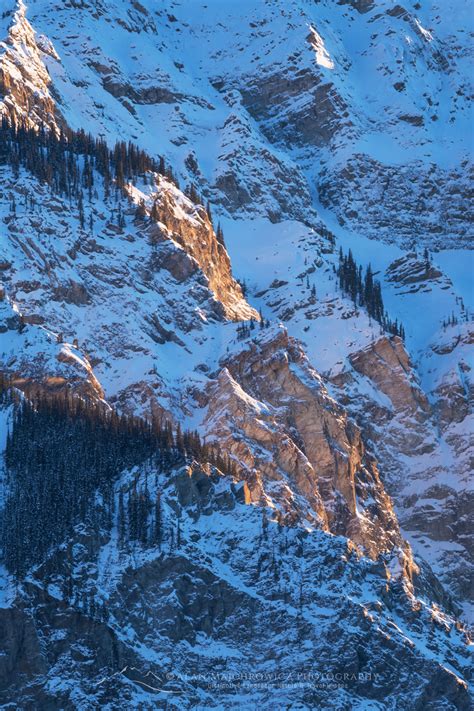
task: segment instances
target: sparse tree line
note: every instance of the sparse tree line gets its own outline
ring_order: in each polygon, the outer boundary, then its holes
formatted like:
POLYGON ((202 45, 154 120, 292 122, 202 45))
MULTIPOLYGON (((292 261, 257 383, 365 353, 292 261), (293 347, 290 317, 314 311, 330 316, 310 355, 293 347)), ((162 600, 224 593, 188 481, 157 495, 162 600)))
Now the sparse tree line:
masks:
MULTIPOLYGON (((169 421, 155 418, 151 421, 132 416, 120 415, 98 404, 65 394, 52 396, 38 396, 31 400, 20 396, 10 383, 7 376, 0 378, 0 403, 4 406, 11 404, 14 410, 10 429, 7 435, 5 458, 5 506, 0 516, 0 529, 4 560, 9 570, 21 578, 32 565, 41 563, 51 548, 68 538, 77 523, 89 522, 96 528, 111 529, 115 508, 114 485, 122 470, 136 465, 143 466, 148 462, 158 471, 168 471, 193 460, 210 463, 231 476, 237 474, 235 463, 212 446, 202 442, 197 432, 174 429, 169 421)), ((145 493, 137 489, 131 491, 126 504, 127 512, 126 539, 145 541, 145 527, 147 543, 154 542, 152 530, 157 534, 156 503, 147 501, 145 493), (151 506, 154 512, 154 524, 149 521, 151 506)))
POLYGON ((469 322, 472 318, 472 313, 465 306, 464 301, 462 297, 456 296, 456 305, 460 306, 461 314, 459 319, 455 314, 453 310, 450 315, 447 319, 443 319, 442 325, 444 330, 448 327, 458 325, 460 321, 469 322))
MULTIPOLYGON (((241 322, 237 327, 236 333, 238 340, 244 340, 251 336, 256 327, 256 322, 253 318, 248 322, 241 322)), ((259 321, 259 326, 260 330, 270 327, 270 321, 263 316, 261 309, 259 311, 260 320, 259 321)))
POLYGON ((53 131, 41 126, 38 130, 3 116, 0 128, 0 164, 9 164, 17 175, 22 166, 41 181, 47 183, 56 194, 78 199, 84 189, 89 191, 92 198, 96 170, 103 178, 106 197, 109 193, 113 182, 120 189, 128 182, 133 182, 148 172, 154 172, 163 175, 176 184, 172 169, 166 165, 163 156, 157 161, 133 143, 120 141, 110 148, 102 138, 96 138, 82 130, 74 131, 68 128, 62 129, 58 135, 53 131))
MULTIPOLYGON (((179 188, 179 182, 162 155, 157 161, 131 142, 118 141, 111 149, 102 138, 96 138, 82 130, 74 131, 68 128, 61 129, 59 135, 43 126, 37 129, 3 115, 0 127, 0 165, 10 165, 17 178, 21 166, 52 189, 53 193, 76 201, 82 230, 93 225, 92 215, 86 220, 84 208, 84 193, 88 194, 89 203, 98 198, 96 188, 97 173, 102 176, 104 196, 107 201, 113 189, 120 194, 127 183, 137 183, 139 178, 148 183, 147 173, 156 173, 162 175, 179 188)), ((194 204, 206 205, 205 201, 192 183, 185 187, 185 194, 194 204)), ((155 200, 150 213, 150 220, 165 222, 155 200)), ((147 213, 144 200, 140 200, 136 208, 135 218, 146 219, 147 213)), ((120 203, 116 217, 118 226, 123 229, 125 220, 120 203)), ((216 229, 216 238, 225 247, 223 231, 219 223, 216 229)), ((17 208, 16 199, 13 195, 9 211, 15 216, 17 208)), ((205 208, 209 221, 213 224, 211 206, 208 201, 205 208)), ((34 197, 30 198, 34 206, 34 197)))
POLYGON ((405 338, 405 331, 403 325, 396 320, 392 322, 384 308, 380 281, 375 278, 369 263, 364 275, 362 267, 356 263, 351 250, 345 255, 340 247, 337 273, 341 290, 350 296, 355 305, 363 307, 367 310, 368 314, 380 324, 383 329, 394 335, 405 338))
MULTIPOLYGON (((62 128, 59 135, 43 126, 37 129, 3 115, 0 126, 0 165, 10 165, 18 178, 20 166, 24 168, 41 181, 49 185, 53 193, 75 200, 82 214, 84 193, 88 193, 90 201, 97 196, 95 190, 96 172, 103 177, 104 197, 108 199, 112 189, 121 190, 128 183, 136 183, 139 177, 148 182, 148 172, 162 175, 179 188, 179 182, 172 169, 161 155, 157 161, 132 142, 117 141, 111 149, 103 138, 96 138, 82 129, 75 131, 69 128, 62 128)), ((213 221, 211 206, 196 189, 193 183, 183 190, 192 203, 204 205, 211 225, 213 221)), ((218 224, 216 232, 219 241, 223 242, 222 230, 218 224)), ((11 212, 16 212, 16 200, 12 197, 11 212)), ((143 203, 136 209, 143 210, 143 203)))
MULTIPOLYGON (((37 129, 3 115, 0 125, 0 165, 11 165, 14 176, 18 178, 20 168, 24 168, 39 180, 49 186, 53 194, 65 197, 77 205, 81 229, 93 228, 92 213, 87 220, 84 208, 84 196, 88 195, 89 203, 98 198, 97 181, 100 175, 105 201, 109 199, 113 191, 117 201, 127 183, 137 183, 140 177, 146 184, 154 178, 148 173, 156 173, 162 175, 179 188, 179 182, 162 155, 157 161, 131 142, 118 141, 111 149, 102 138, 96 138, 82 130, 74 131, 68 128, 61 129, 59 135, 43 126, 37 129)), ((204 201, 192 184, 184 191, 193 202, 205 205, 204 201)), ((123 229, 125 222, 123 213, 119 205, 117 217, 118 226, 123 229)), ((17 206, 15 196, 12 196, 9 213, 16 216, 17 206)), ((147 216, 143 200, 138 206, 136 216, 147 216)), ((218 240, 223 244, 222 229, 218 226, 218 240)), ((207 202, 207 214, 212 223, 211 207, 207 202)), ((157 220, 157 205, 151 218, 157 220)), ((31 197, 31 207, 36 201, 31 197)))

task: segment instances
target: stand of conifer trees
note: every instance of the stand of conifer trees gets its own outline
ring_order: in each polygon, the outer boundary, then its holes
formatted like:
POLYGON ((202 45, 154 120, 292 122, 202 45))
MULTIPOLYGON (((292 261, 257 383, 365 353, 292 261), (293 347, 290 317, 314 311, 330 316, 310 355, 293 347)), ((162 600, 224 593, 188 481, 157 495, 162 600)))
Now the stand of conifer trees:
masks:
POLYGON ((404 338, 405 332, 402 324, 391 320, 384 308, 380 281, 374 278, 370 263, 364 275, 361 266, 356 263, 351 251, 344 255, 341 247, 339 254, 339 266, 337 272, 341 289, 352 298, 355 305, 365 307, 370 316, 376 320, 388 332, 404 338))
MULTIPOLYGON (((196 432, 182 432, 180 426, 174 432, 169 421, 147 421, 141 418, 119 415, 100 404, 89 403, 78 397, 63 395, 33 399, 15 397, 4 376, 0 384, 0 403, 14 405, 13 423, 7 437, 5 459, 6 479, 5 486, 6 500, 0 519, 0 527, 3 556, 8 569, 20 578, 33 566, 42 562, 52 546, 60 544, 70 535, 74 526, 81 522, 90 522, 95 529, 111 527, 114 513, 114 483, 124 469, 145 463, 156 471, 168 471, 194 459, 213 464, 225 473, 236 476, 235 464, 211 446, 202 443, 196 432)), ((131 492, 127 504, 129 525, 126 532, 128 538, 151 544, 159 535, 156 508, 142 492, 131 492), (149 527, 148 518, 153 505, 155 509, 154 523, 149 527)))
POLYGON ((42 127, 38 130, 3 116, 0 125, 0 164, 10 165, 17 176, 21 166, 41 181, 47 183, 54 193, 81 202, 84 189, 89 192, 89 197, 92 198, 94 187, 94 170, 103 177, 105 196, 108 197, 112 185, 120 190, 126 183, 136 181, 139 175, 143 175, 148 171, 158 172, 177 184, 171 168, 166 166, 162 156, 158 162, 131 142, 118 142, 110 149, 106 142, 80 130, 62 129, 58 136, 54 131, 42 127))

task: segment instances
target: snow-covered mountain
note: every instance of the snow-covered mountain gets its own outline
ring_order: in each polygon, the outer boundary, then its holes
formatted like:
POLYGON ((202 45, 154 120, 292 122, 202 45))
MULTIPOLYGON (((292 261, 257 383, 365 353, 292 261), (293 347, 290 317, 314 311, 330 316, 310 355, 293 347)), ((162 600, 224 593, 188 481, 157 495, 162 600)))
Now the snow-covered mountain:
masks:
MULTIPOLYGON (((341 708, 375 708, 414 708, 397 684, 421 689, 417 708, 466 708, 464 642, 454 634, 455 616, 470 620, 473 590, 471 444, 472 303, 469 199, 472 113, 469 102, 470 9, 468 2, 311 1, 107 0, 5 0, 0 23, 0 104, 5 120, 0 147, 1 278, 0 343, 2 370, 25 395, 70 392, 132 415, 164 417, 219 447, 234 462, 233 482, 203 462, 196 465, 197 488, 218 487, 204 518, 183 517, 184 550, 129 550, 118 549, 115 529, 77 532, 89 556, 67 564, 80 592, 96 595, 109 606, 112 623, 100 622, 52 590, 51 567, 37 569, 16 597, 6 577, 3 612, 10 660, 16 653, 15 625, 25 626, 41 605, 46 610, 43 629, 27 632, 30 637, 70 640, 38 657, 33 677, 17 677, 17 688, 28 685, 24 703, 84 708, 129 694, 130 704, 159 709, 162 697, 148 697, 146 673, 176 672, 183 682, 187 654, 193 670, 227 659, 234 675, 242 659, 257 655, 254 642, 235 630, 248 615, 260 629, 282 612, 280 650, 296 635, 287 665, 303 669, 316 654, 333 669, 342 661, 358 672, 403 647, 395 673, 372 696, 368 686, 339 688, 341 708), (80 645, 105 631, 119 651, 114 670, 92 702, 95 671, 85 696, 76 695, 86 670, 64 678, 68 644, 80 645), (80 148, 64 149, 70 131, 88 131, 101 147, 129 141, 155 162, 122 178, 105 176, 98 157, 80 148), (11 126, 21 124, 45 135, 52 132, 68 155, 66 189, 61 190, 29 160, 26 139, 11 136, 11 126), (362 279, 370 264, 384 301, 383 318, 341 282, 341 261, 351 251, 362 279), (296 558, 274 541, 269 556, 253 561, 262 538, 260 516, 267 509, 271 536, 306 537, 309 549, 296 558), (177 615, 178 606, 185 618, 177 637, 164 632, 161 650, 149 642, 153 626, 177 615), (338 628, 345 637, 353 613, 358 663, 345 659, 344 645, 329 649, 338 628), (315 568, 341 580, 331 594, 313 581, 315 568), (141 582, 124 619, 123 593, 138 576, 141 582), (450 639, 433 641, 430 619, 440 618, 450 639), (306 584, 304 613, 292 607, 302 575, 306 584), (266 561, 275 568, 274 581, 260 579, 266 561), (154 589, 175 600, 163 606, 154 589), (201 579, 202 590, 178 583, 201 579), (444 693, 438 670, 450 675, 444 693), (358 552, 345 560, 344 545, 358 552)), ((274 703, 274 686, 259 696, 254 685, 241 697, 187 690, 190 707, 241 708, 274 703)), ((288 702, 329 709, 327 693, 312 686, 308 696, 288 692, 288 702)), ((185 475, 172 473, 177 489, 160 484, 176 513, 175 497, 188 498, 185 475)), ((100 673, 111 652, 90 650, 100 673)), ((117 497, 132 474, 127 469, 115 483, 117 497)), ((271 656, 270 634, 260 645, 271 656)), ((170 702, 186 709, 183 696, 170 702)), ((258 669, 269 672, 270 657, 258 669)))

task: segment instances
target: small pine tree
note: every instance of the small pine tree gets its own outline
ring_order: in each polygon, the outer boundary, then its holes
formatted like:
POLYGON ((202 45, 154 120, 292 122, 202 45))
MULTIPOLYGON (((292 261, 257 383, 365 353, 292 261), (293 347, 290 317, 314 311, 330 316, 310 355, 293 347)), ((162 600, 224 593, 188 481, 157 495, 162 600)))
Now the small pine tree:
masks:
POLYGON ((157 492, 155 503, 154 513, 153 532, 153 541, 156 545, 161 546, 162 538, 162 520, 161 499, 161 495, 159 491, 157 492))
POLYGON ((138 220, 144 220, 146 217, 146 208, 144 199, 140 199, 139 203, 137 205, 135 212, 135 218, 138 220))

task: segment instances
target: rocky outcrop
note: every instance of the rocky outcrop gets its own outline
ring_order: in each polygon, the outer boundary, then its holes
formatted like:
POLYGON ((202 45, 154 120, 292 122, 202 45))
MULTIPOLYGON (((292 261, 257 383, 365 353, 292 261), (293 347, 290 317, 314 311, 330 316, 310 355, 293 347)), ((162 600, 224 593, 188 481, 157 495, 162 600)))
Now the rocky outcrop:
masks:
POLYGON ((273 224, 285 218, 294 217, 306 223, 314 223, 317 219, 316 211, 312 207, 309 186, 303 172, 296 167, 292 161, 280 153, 270 151, 266 142, 255 136, 255 126, 252 120, 237 110, 242 104, 241 93, 236 91, 228 91, 224 98, 231 108, 231 112, 222 126, 220 159, 210 186, 210 194, 212 201, 235 215, 265 214, 273 224))
POLYGON ((413 451, 413 447, 421 447, 422 454, 426 443, 423 436, 416 440, 416 427, 413 427, 413 420, 421 425, 427 421, 431 413, 430 405, 426 396, 418 382, 408 354, 404 348, 402 339, 397 336, 390 338, 384 336, 361 352, 350 355, 349 359, 354 370, 370 380, 375 386, 377 390, 388 398, 394 413, 404 421, 408 424, 406 436, 413 434, 414 439, 406 442, 406 447, 413 451))
POLYGON ((356 9, 358 12, 363 14, 370 11, 375 5, 374 0, 339 0, 338 4, 343 5, 349 5, 356 9))
POLYGON ((390 264, 386 271, 386 280, 395 284, 398 292, 401 294, 411 294, 419 292, 429 293, 434 285, 444 290, 452 288, 451 280, 444 275, 440 269, 433 264, 428 254, 422 258, 418 256, 416 252, 410 252, 399 258, 390 264))
POLYGON ((0 113, 6 113, 12 118, 37 126, 44 123, 55 127, 63 121, 53 95, 54 91, 51 85, 51 79, 43 60, 48 55, 58 58, 52 45, 47 38, 38 37, 26 16, 26 7, 23 0, 12 1, 10 5, 15 6, 7 36, 0 38, 0 92, 1 98, 0 113))
MULTIPOLYGON (((86 203, 88 228, 81 224, 79 212, 68 201, 51 193, 47 187, 26 174, 17 180, 6 167, 2 169, 2 191, 11 201, 16 194, 23 208, 5 215, 9 238, 5 241, 2 289, 18 310, 9 315, 17 320, 21 311, 23 323, 43 327, 29 330, 42 342, 49 343, 46 330, 53 332, 50 340, 78 343, 100 382, 111 367, 110 357, 136 362, 143 359, 141 368, 131 367, 127 376, 123 370, 116 371, 105 387, 106 397, 128 410, 149 408, 170 413, 181 399, 157 367, 158 359, 169 358, 171 379, 176 350, 167 354, 159 348, 166 344, 189 354, 198 338, 203 344, 208 336, 207 323, 226 323, 230 319, 259 320, 259 314, 246 302, 240 286, 232 275, 229 257, 224 245, 219 242, 205 210, 188 199, 168 180, 149 175, 158 183, 141 190, 129 184, 130 202, 123 197, 120 206, 124 225, 117 224, 115 203, 110 203, 102 191, 102 177, 96 176, 96 196, 86 203), (146 202, 144 218, 138 219, 132 200, 146 202), (148 217, 155 203, 160 219, 148 217)), ((28 354, 19 352, 29 341, 25 339, 12 341, 12 355, 23 368, 16 371, 25 375, 36 371, 42 379, 55 376, 56 358, 50 346, 27 348, 28 354)))
POLYGON ((407 533, 416 550, 433 564, 443 580, 463 598, 471 599, 474 565, 472 539, 466 527, 466 512, 472 504, 472 489, 469 481, 471 444, 469 415, 470 409, 469 400, 464 385, 445 377, 441 386, 430 394, 431 403, 421 389, 401 339, 384 337, 362 351, 351 354, 349 368, 331 378, 341 401, 356 418, 370 447, 375 451, 383 473, 384 484, 396 503, 395 508, 403 530, 407 533))
POLYGON ((72 393, 92 401, 103 400, 104 392, 94 373, 87 356, 79 349, 78 344, 64 343, 61 335, 48 332, 40 325, 33 323, 12 307, 10 301, 5 297, 0 303, 0 371, 11 380, 12 385, 32 397, 38 394, 72 393))
POLYGON ((249 489, 251 499, 259 502, 271 501, 279 508, 282 516, 295 510, 327 530, 347 536, 373 555, 402 544, 392 505, 382 486, 374 459, 367 455, 359 430, 328 394, 318 374, 312 369, 299 345, 282 330, 277 330, 267 337, 252 339, 242 351, 222 360, 223 369, 209 391, 209 399, 205 425, 207 436, 226 448, 237 462, 249 489))
POLYGON ((193 271, 193 259, 207 279, 208 286, 222 306, 226 316, 239 320, 259 319, 258 313, 246 303, 240 286, 232 276, 230 260, 223 241, 218 241, 209 217, 203 206, 194 204, 164 178, 158 178, 157 192, 152 193, 147 202, 155 207, 161 227, 154 225, 147 227, 147 233, 152 243, 158 243, 165 238, 172 238, 182 249, 184 253, 181 260, 179 251, 167 251, 167 255, 160 264, 170 271, 176 279, 183 282, 193 271))
POLYGON ((356 154, 343 165, 324 169, 318 180, 318 192, 322 204, 332 210, 338 217, 340 224, 372 238, 396 243, 407 250, 424 245, 430 248, 461 248, 467 245, 471 216, 469 205, 469 169, 467 165, 449 171, 434 164, 428 165, 421 162, 411 162, 396 166, 383 164, 367 155, 356 154))
MULTIPOLYGON (((0 630, 2 638, 2 659, 0 663, 0 677, 3 683, 0 698, 5 704, 22 695, 24 703, 56 710, 64 708, 72 709, 75 705, 70 697, 73 690, 70 678, 62 690, 49 688, 48 674, 54 686, 53 674, 65 681, 69 674, 68 669, 74 668, 76 678, 84 678, 85 686, 81 694, 83 702, 97 692, 96 685, 101 683, 100 673, 105 669, 115 670, 131 664, 134 657, 133 653, 125 647, 112 628, 73 609, 37 585, 25 585, 23 596, 19 595, 11 607, 0 607, 0 630)), ((119 685, 113 685, 113 671, 107 685, 109 694, 119 693, 119 685)))
POLYGON ((262 123, 263 130, 273 144, 289 142, 299 145, 313 145, 320 147, 328 144, 338 131, 351 124, 343 118, 347 107, 331 82, 325 81, 314 69, 305 68, 295 72, 279 71, 260 77, 257 83, 249 83, 241 90, 244 105, 252 116, 262 123), (295 97, 304 95, 305 99, 302 103, 294 103, 295 97))
POLYGON ((446 433, 451 425, 461 423, 471 415, 474 398, 474 385, 472 375, 472 366, 470 354, 474 339, 474 332, 470 323, 452 324, 447 323, 438 335, 437 340, 431 343, 431 355, 433 359, 446 359, 450 365, 433 384, 431 393, 438 422, 441 430, 446 433))
POLYGON ((58 301, 65 301, 66 303, 78 305, 84 305, 90 302, 90 297, 84 285, 72 280, 70 280, 54 288, 53 294, 53 298, 58 301))

